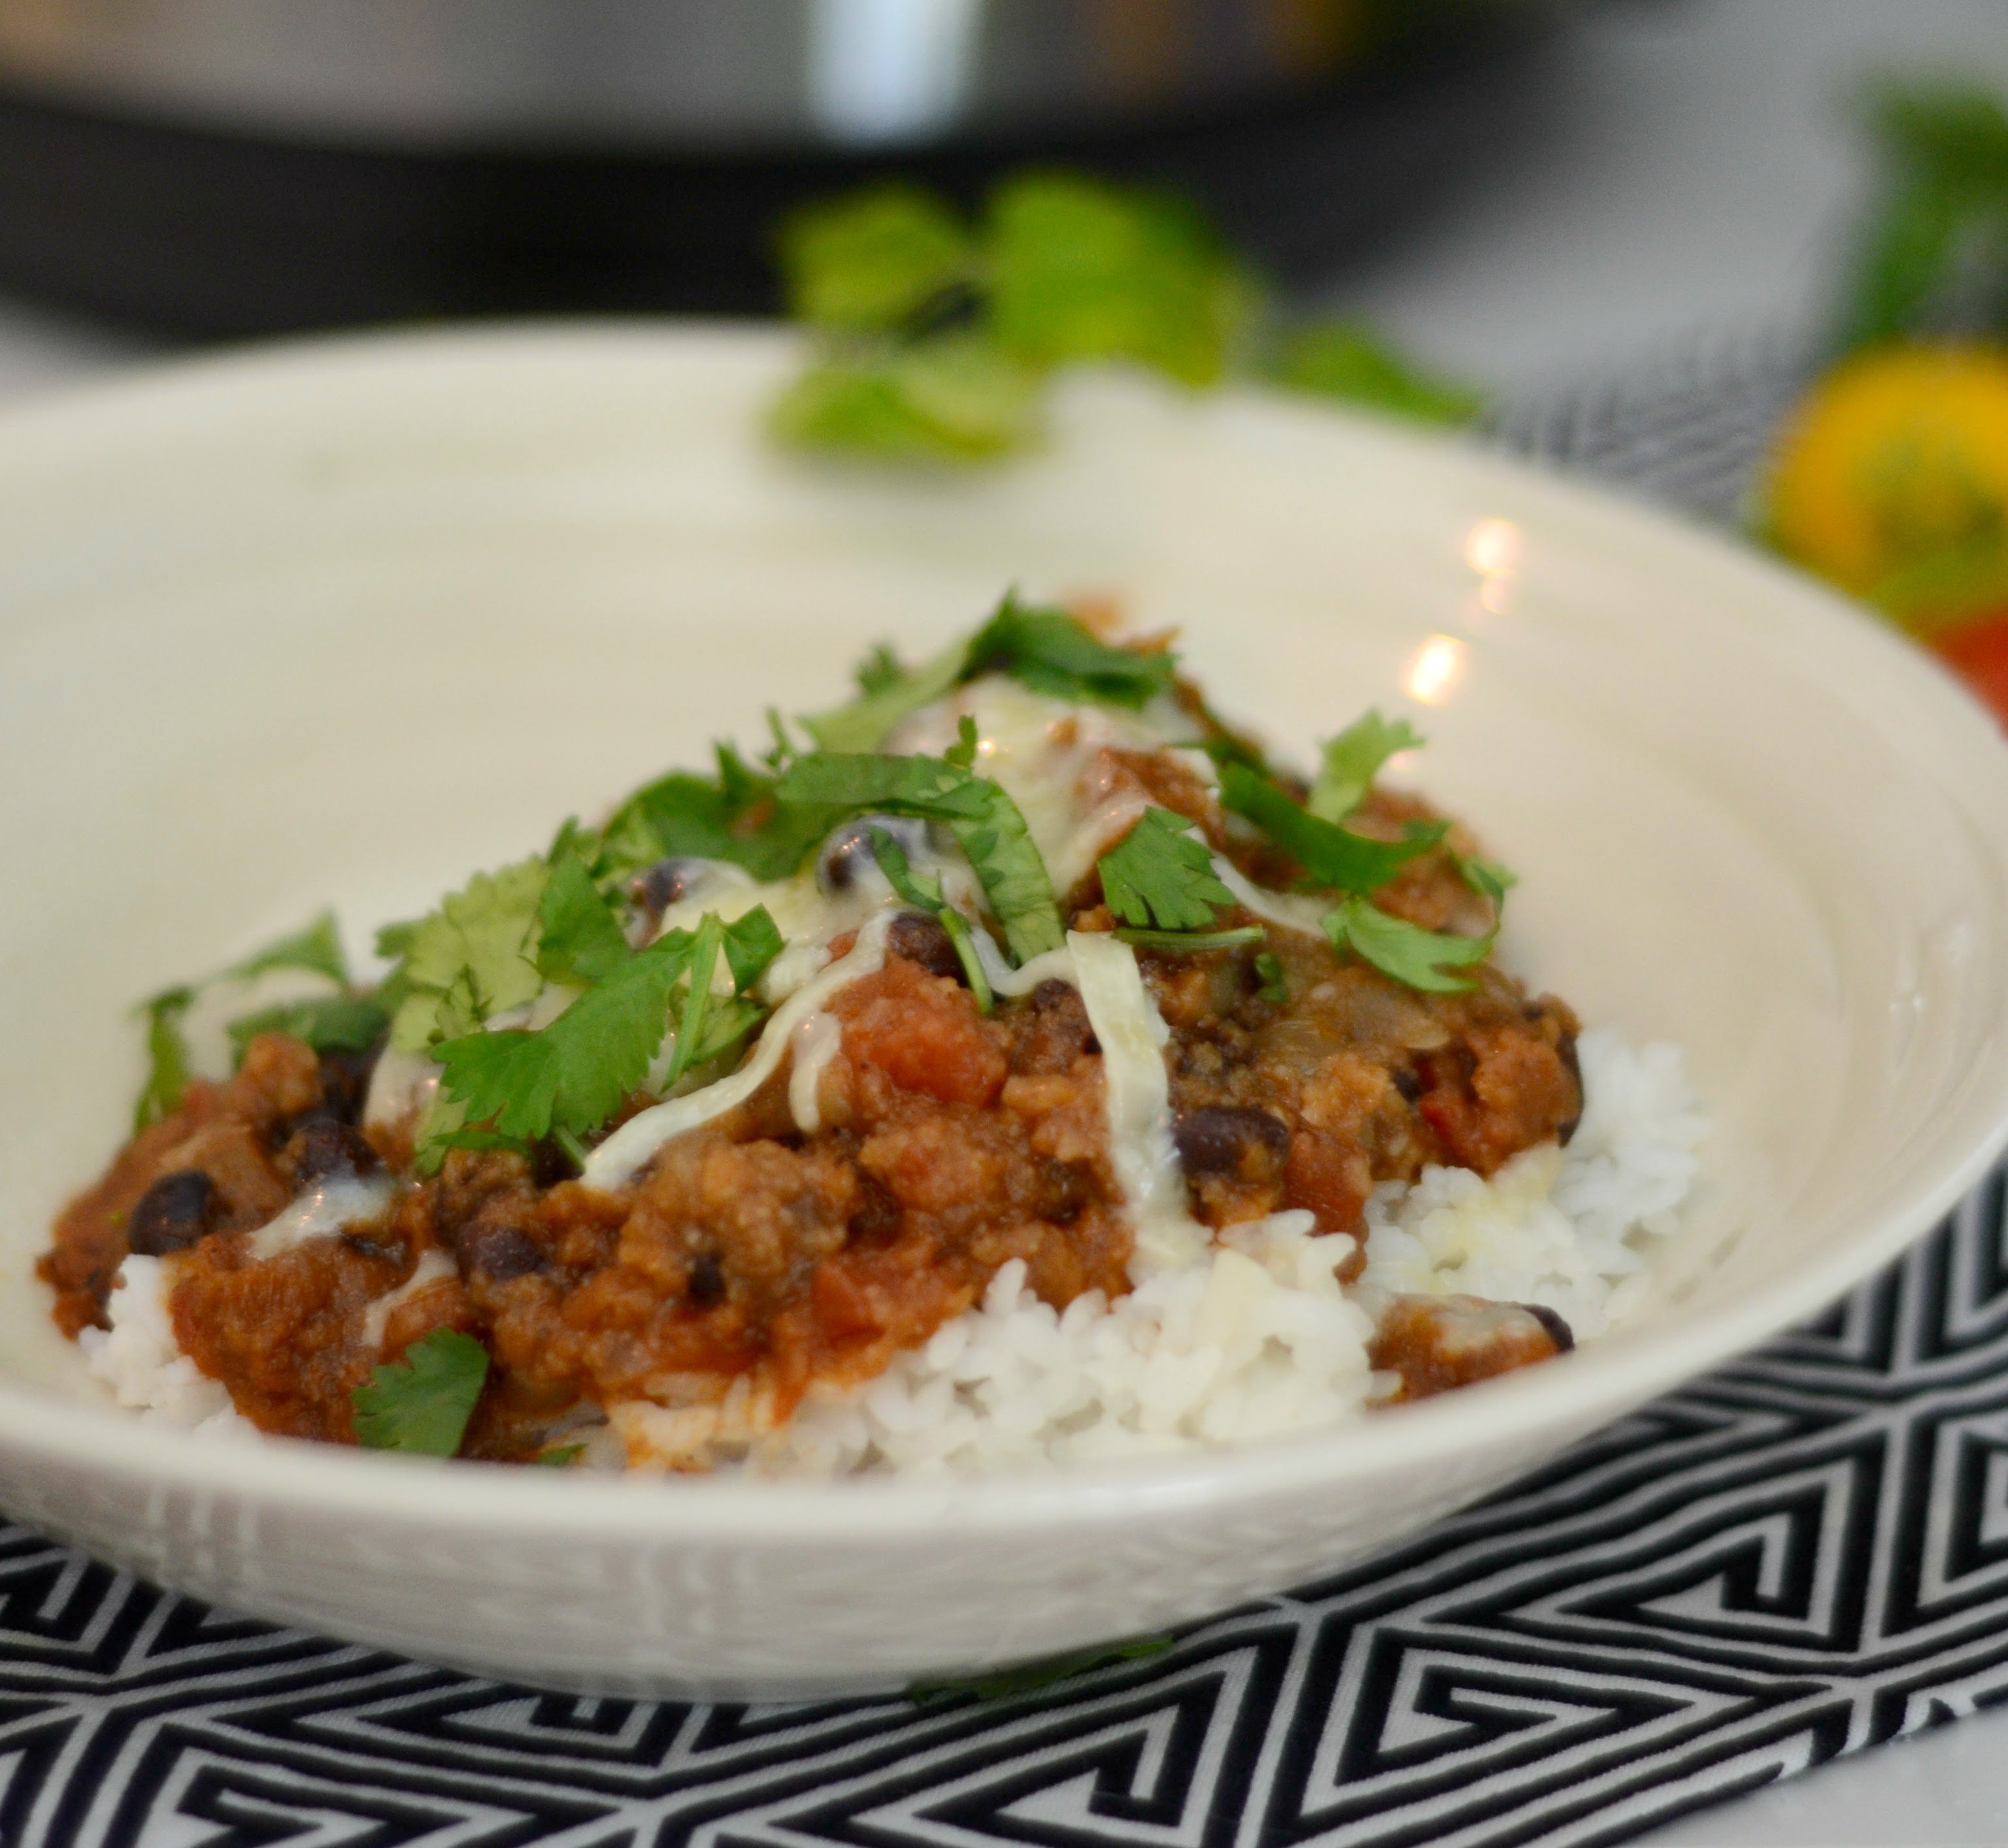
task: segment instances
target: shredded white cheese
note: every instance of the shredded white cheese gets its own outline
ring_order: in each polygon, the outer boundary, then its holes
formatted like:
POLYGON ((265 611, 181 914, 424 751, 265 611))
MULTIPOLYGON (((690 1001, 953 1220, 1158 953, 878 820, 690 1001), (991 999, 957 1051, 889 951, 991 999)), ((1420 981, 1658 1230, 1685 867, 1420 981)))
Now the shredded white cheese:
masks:
POLYGON ((842 1046, 841 1024, 833 1015, 819 1011, 808 1016, 795 1029, 793 1062, 789 1083, 790 1110, 797 1129, 804 1135, 814 1135, 822 1125, 817 1090, 822 1075, 842 1046))
POLYGON ((381 1348, 389 1316, 393 1311, 425 1288, 458 1275, 458 1267, 451 1257, 437 1247, 429 1247, 421 1253, 412 1275, 402 1283, 370 1302, 365 1311, 362 1325, 363 1338, 369 1345, 381 1348))
POLYGON ((1253 884, 1222 856, 1213 856, 1213 870, 1241 905, 1254 915, 1268 921, 1316 936, 1323 935, 1322 919, 1332 908, 1331 902, 1303 895, 1273 892, 1253 884))
POLYGON ((1105 1093, 1112 1164, 1123 1193, 1136 1240, 1130 1270, 1135 1281, 1200 1260, 1208 1249, 1209 1237, 1188 1211, 1184 1175, 1173 1139, 1168 1077, 1161 1051, 1170 1034, 1145 988, 1133 949, 1108 935, 1075 932, 1068 936, 1080 991, 1104 1056, 1105 1093))
POLYGON ((309 1238, 335 1235, 348 1224, 375 1220, 388 1210, 398 1197, 400 1185, 389 1173, 381 1171, 364 1177, 348 1174, 331 1175, 310 1188, 252 1235, 251 1254, 260 1261, 272 1258, 309 1238))
POLYGON ((776 1069, 798 1024, 822 1009, 830 995, 849 982, 875 972, 884 964, 886 938, 893 914, 882 911, 864 922, 853 950, 795 992, 769 1020, 751 1059, 737 1072, 697 1092, 666 1101, 637 1115, 592 1152, 582 1178, 585 1185, 611 1193, 630 1183, 668 1141, 723 1114, 750 1097, 776 1069))

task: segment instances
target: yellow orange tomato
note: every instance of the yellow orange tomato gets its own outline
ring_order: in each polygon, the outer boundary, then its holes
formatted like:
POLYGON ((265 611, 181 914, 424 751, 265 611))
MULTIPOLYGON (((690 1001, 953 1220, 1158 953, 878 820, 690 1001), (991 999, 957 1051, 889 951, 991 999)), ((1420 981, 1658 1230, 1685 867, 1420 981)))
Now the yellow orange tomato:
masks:
POLYGON ((1882 348, 1841 365, 1814 387, 1781 429, 1774 451, 1765 514, 1773 542, 1813 571, 1880 605, 1910 626, 1924 631, 1999 602, 2008 578, 2008 348, 1974 344, 1882 348))

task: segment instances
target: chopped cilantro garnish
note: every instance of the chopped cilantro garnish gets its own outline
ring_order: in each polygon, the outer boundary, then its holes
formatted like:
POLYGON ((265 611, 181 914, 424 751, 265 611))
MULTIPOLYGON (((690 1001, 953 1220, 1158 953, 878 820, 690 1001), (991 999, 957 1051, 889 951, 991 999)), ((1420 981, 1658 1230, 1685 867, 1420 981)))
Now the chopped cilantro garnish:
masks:
POLYGON ((362 1447, 441 1458, 457 1455, 487 1375, 490 1358, 481 1344, 466 1334, 442 1327, 410 1344, 400 1362, 375 1367, 369 1381, 352 1394, 356 1439, 362 1447))
POLYGON ((1119 842, 1100 857, 1099 867, 1105 896, 1112 912, 1125 925, 1165 933, 1200 930, 1212 924, 1221 910, 1236 902, 1214 871, 1207 845, 1192 832, 1194 825, 1189 818, 1160 807, 1149 807, 1119 842))
POLYGON ((462 889, 446 897, 438 910, 411 928, 395 978, 402 996, 392 1027, 393 1043, 403 1050, 423 1051, 433 1040, 470 1033, 493 1016, 535 1000, 545 981, 536 961, 540 929, 540 906, 548 873, 544 860, 534 857, 493 873, 476 875, 462 889))
POLYGON ((1483 962, 1492 949, 1496 932, 1477 938, 1430 931, 1381 910, 1363 896, 1349 897, 1322 920, 1336 950, 1351 950, 1386 974, 1414 989, 1434 993, 1462 992, 1477 986, 1472 978, 1455 973, 1483 962))
POLYGON ((343 988, 349 982, 348 966, 341 946, 335 917, 331 910, 323 911, 306 927, 267 945, 224 971, 221 979, 249 980, 262 973, 281 970, 299 970, 324 975, 343 988))
POLYGON ((914 1683, 907 1689, 907 1697, 914 1705, 926 1706, 964 1698, 985 1701, 1002 1700, 1043 1690, 1102 1668, 1122 1662, 1151 1659, 1169 1652, 1175 1645, 1171 1635, 1158 1635, 1090 1648, 963 1680, 914 1683))
POLYGON ((318 1054, 337 1050, 364 1051, 376 1043, 390 1023, 387 1011, 373 998, 340 993, 282 1003, 240 1017, 228 1023, 228 1031, 239 1058, 251 1040, 263 1033, 278 1032, 304 1041, 318 1054))
POLYGON ((614 973, 633 953, 616 915, 581 860, 571 852, 555 855, 538 905, 540 929, 536 954, 537 968, 549 980, 582 988, 614 973))
POLYGON ((819 752, 800 757, 781 779, 780 795, 787 802, 822 807, 837 821, 850 815, 878 812, 942 822, 953 832, 1002 926, 1012 954, 1020 963, 1063 945, 1065 932, 1048 875, 1021 813, 1002 786, 939 758, 819 752))
POLYGON ((968 922, 946 901, 939 882, 914 873, 900 843, 886 830, 871 825, 867 829, 876 861, 893 889, 905 903, 931 913, 940 922, 956 952, 967 981, 982 1012, 988 1014, 993 1010, 995 997, 975 947, 968 922))
POLYGON ((1507 892, 1518 883, 1517 875, 1500 863, 1475 857, 1459 856, 1456 860, 1460 876, 1473 891, 1490 899, 1496 908, 1503 906, 1507 892))
POLYGON ((1145 652, 1103 644, 1076 617, 1062 610, 1027 606, 1009 592, 998 610, 969 643, 960 677, 967 679, 991 671, 1003 672, 1034 690, 1062 699, 1140 708, 1171 685, 1176 672, 1176 656, 1168 651, 1145 652))
POLYGON ((762 906, 728 925, 708 913, 696 932, 671 931, 601 976, 557 1018, 539 1030, 478 1031, 442 1042, 433 1051, 443 1068, 442 1100, 457 1114, 422 1129, 421 1140, 430 1147, 470 1122, 512 1139, 581 1138, 599 1128, 644 1081, 669 1030, 671 998, 679 982, 690 977, 669 1079, 670 1083, 726 1051, 758 1023, 762 1011, 742 995, 715 997, 711 980, 722 952, 741 991, 756 979, 781 946, 780 932, 762 906))
POLYGON ((762 882, 790 876, 840 818, 790 807, 776 800, 776 780, 748 765, 730 746, 717 747, 716 777, 677 772, 651 783, 626 799, 606 825, 595 875, 604 876, 634 871, 666 857, 677 857, 728 860, 762 882))
POLYGON ((532 1461, 536 1466, 547 1468, 566 1468, 573 1465, 585 1453, 587 1447, 583 1443, 572 1443, 541 1450, 532 1461))
POLYGON ((854 673, 861 696, 867 698, 889 690, 903 679, 905 672, 890 645, 883 642, 875 645, 854 673))
POLYGON ((1067 700, 1139 708, 1172 685, 1178 659, 1170 650, 1143 652, 1101 643, 1079 620, 1064 610, 1025 606, 1011 592, 977 634, 907 670, 882 645, 860 677, 864 696, 847 705, 801 720, 804 727, 826 751, 860 752, 877 750, 900 720, 968 680, 987 673, 1002 673, 1038 691, 1067 700))
POLYGON ((1313 814, 1281 787, 1239 764, 1228 763, 1221 769, 1221 799, 1224 806, 1253 822, 1303 869, 1312 885, 1345 893, 1367 893, 1389 882, 1407 862, 1435 845, 1448 831, 1447 822, 1409 823, 1402 841, 1373 840, 1313 814))
POLYGON ((197 990, 185 986, 166 990, 147 1000, 140 1010, 146 1016, 148 1074, 135 1107, 134 1131, 136 1135, 179 1108, 185 1096, 191 1074, 189 1055, 181 1025, 197 990))
POLYGON ((1420 747, 1425 741, 1404 719, 1385 720, 1376 708, 1371 710, 1324 746, 1322 770, 1304 805, 1310 814, 1328 822, 1340 823, 1360 805, 1383 765, 1398 751, 1420 747))
POLYGON ((1271 952, 1264 951, 1257 954, 1253 960, 1254 970, 1261 984, 1257 991, 1258 998, 1271 1004, 1280 1005, 1289 1000, 1289 985, 1286 973, 1280 958, 1271 952))

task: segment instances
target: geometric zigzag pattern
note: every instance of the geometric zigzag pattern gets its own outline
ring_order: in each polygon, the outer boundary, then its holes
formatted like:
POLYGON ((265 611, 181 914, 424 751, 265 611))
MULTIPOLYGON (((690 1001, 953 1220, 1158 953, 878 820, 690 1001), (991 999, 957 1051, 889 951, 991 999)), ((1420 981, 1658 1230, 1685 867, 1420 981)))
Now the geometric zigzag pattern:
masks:
MULTIPOLYGON (((760 1706, 657 1704, 528 1691, 206 1609, 0 1524, 0 1848, 1476 1848, 1614 1843, 1703 1804, 2008 1698, 2008 1181, 1999 1172, 1928 1240, 1818 1321, 1592 1437, 1536 1473, 1371 1562, 1192 1628, 1171 1652, 995 1706, 856 1701, 760 1706)), ((1766 436, 1803 373, 1783 341, 1685 349, 1624 380, 1507 412, 1493 432, 1509 448, 1624 482, 1709 516, 1734 517, 1766 436)))
POLYGON ((751 1706, 650 1703, 529 1691, 231 1617, 157 1592, 17 1529, 0 1528, 0 1842, 16 1848, 1384 1848, 1604 1843, 1820 1761, 2008 1699, 2008 1180, 1998 1174, 1928 1240, 1817 1323, 1603 1431, 1504 1492, 1367 1564, 1191 1629, 1172 1652, 1005 1703, 914 1708, 896 1698, 751 1706))

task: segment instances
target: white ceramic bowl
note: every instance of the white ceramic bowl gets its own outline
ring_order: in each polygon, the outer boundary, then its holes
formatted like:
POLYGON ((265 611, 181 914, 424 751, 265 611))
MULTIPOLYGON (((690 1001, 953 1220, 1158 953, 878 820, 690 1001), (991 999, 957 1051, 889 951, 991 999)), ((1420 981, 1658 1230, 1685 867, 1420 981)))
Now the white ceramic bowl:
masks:
POLYGON ((1630 1407, 1811 1312, 1895 1254, 1981 1171, 2008 1115, 2008 754, 1989 721, 1921 657, 1813 587, 1711 536, 1467 449, 1250 394, 1188 400, 1119 379, 1071 389, 1047 454, 980 478, 897 481, 804 467, 762 446, 759 413, 791 359, 780 338, 738 330, 613 329, 420 336, 302 348, 168 372, 0 424, 0 1507, 164 1583, 252 1611, 499 1674, 618 1689, 769 1692, 889 1683, 1156 1628, 1299 1580, 1410 1531, 1630 1407), (1681 1041, 1716 1124, 1705 1197, 1670 1250, 1667 1300, 1639 1323, 1567 1360, 1302 1442, 1121 1472, 956 1485, 612 1481, 180 1436, 86 1401, 30 1267, 52 1213, 118 1143, 140 1065, 131 1002, 337 900, 355 939, 727 731, 755 734, 762 708, 826 703, 862 645, 885 635, 917 649, 972 623, 1011 581, 1034 592, 1117 591, 1144 624, 1175 624, 1224 705, 1296 747, 1407 686, 1432 697, 1425 780, 1522 874, 1505 953, 1595 1020, 1681 1041))

